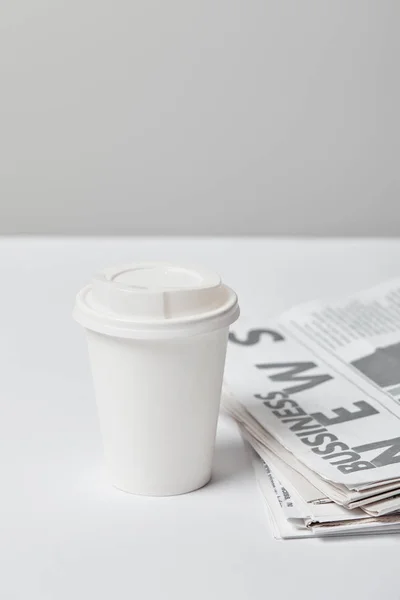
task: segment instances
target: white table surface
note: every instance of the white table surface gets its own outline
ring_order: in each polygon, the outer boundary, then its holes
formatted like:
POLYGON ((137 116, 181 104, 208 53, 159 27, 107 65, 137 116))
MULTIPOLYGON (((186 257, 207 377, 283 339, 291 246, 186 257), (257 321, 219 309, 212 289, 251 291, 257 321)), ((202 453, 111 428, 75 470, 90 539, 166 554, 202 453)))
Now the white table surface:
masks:
POLYGON ((351 292, 400 273, 400 241, 215 239, 13 239, 0 239, 1 400, 0 405, 1 492, 0 501, 0 600, 40 600, 167 599, 186 600, 292 598, 315 600, 400 598, 399 558, 400 536, 389 536, 334 540, 300 540, 276 542, 269 531, 264 505, 235 427, 224 419, 219 425, 213 481, 200 491, 180 497, 163 499, 135 497, 110 488, 103 469, 101 447, 83 331, 70 319, 75 294, 98 268, 115 263, 146 259, 164 259, 200 263, 216 269, 239 294, 243 315, 270 316, 293 304, 322 295, 351 292))

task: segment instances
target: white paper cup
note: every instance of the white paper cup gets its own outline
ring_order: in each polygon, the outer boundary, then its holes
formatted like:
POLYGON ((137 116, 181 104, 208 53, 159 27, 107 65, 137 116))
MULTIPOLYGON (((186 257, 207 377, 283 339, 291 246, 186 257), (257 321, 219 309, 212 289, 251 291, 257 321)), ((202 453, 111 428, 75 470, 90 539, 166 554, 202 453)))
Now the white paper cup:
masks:
POLYGON ((74 312, 74 318, 86 328, 97 403, 107 465, 114 485, 122 490, 137 494, 162 496, 180 494, 194 490, 206 484, 210 478, 226 351, 229 325, 238 318, 239 310, 236 294, 222 283, 218 275, 200 269, 183 267, 166 263, 139 263, 105 270, 78 294, 74 312))

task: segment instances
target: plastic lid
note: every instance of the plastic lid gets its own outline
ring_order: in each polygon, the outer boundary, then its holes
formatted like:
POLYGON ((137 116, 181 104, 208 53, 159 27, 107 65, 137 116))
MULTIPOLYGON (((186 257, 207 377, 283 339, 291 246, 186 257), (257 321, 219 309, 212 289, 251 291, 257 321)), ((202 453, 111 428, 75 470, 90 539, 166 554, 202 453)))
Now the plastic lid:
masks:
POLYGON ((161 262, 151 263, 146 262, 106 269, 94 277, 91 283, 80 291, 77 297, 74 312, 74 319, 87 328, 102 333, 119 337, 132 338, 149 338, 180 337, 184 335, 193 335, 228 326, 239 317, 239 308, 236 294, 221 282, 220 276, 207 270, 161 262))

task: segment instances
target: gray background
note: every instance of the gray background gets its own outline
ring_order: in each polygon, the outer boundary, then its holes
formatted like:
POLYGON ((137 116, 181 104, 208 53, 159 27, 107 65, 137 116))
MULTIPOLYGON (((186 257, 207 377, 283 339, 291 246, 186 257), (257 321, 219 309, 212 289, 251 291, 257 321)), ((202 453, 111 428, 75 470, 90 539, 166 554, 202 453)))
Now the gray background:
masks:
POLYGON ((0 231, 4 233, 107 233, 254 234, 383 235, 400 233, 399 105, 400 3, 396 0, 293 0, 114 0, 2 0, 0 11, 0 127, 0 231))

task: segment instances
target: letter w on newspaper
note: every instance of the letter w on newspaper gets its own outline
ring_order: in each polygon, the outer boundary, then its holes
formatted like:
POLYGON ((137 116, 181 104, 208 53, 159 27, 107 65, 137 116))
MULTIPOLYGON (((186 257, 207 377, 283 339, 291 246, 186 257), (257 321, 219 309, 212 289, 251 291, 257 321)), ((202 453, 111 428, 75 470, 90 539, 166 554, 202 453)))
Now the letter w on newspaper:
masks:
POLYGON ((266 501, 275 536, 281 538, 392 532, 400 531, 400 280, 393 280, 343 300, 328 302, 316 302, 292 309, 273 321, 240 322, 230 335, 224 406, 239 424, 243 436, 251 447, 256 476, 266 501))

